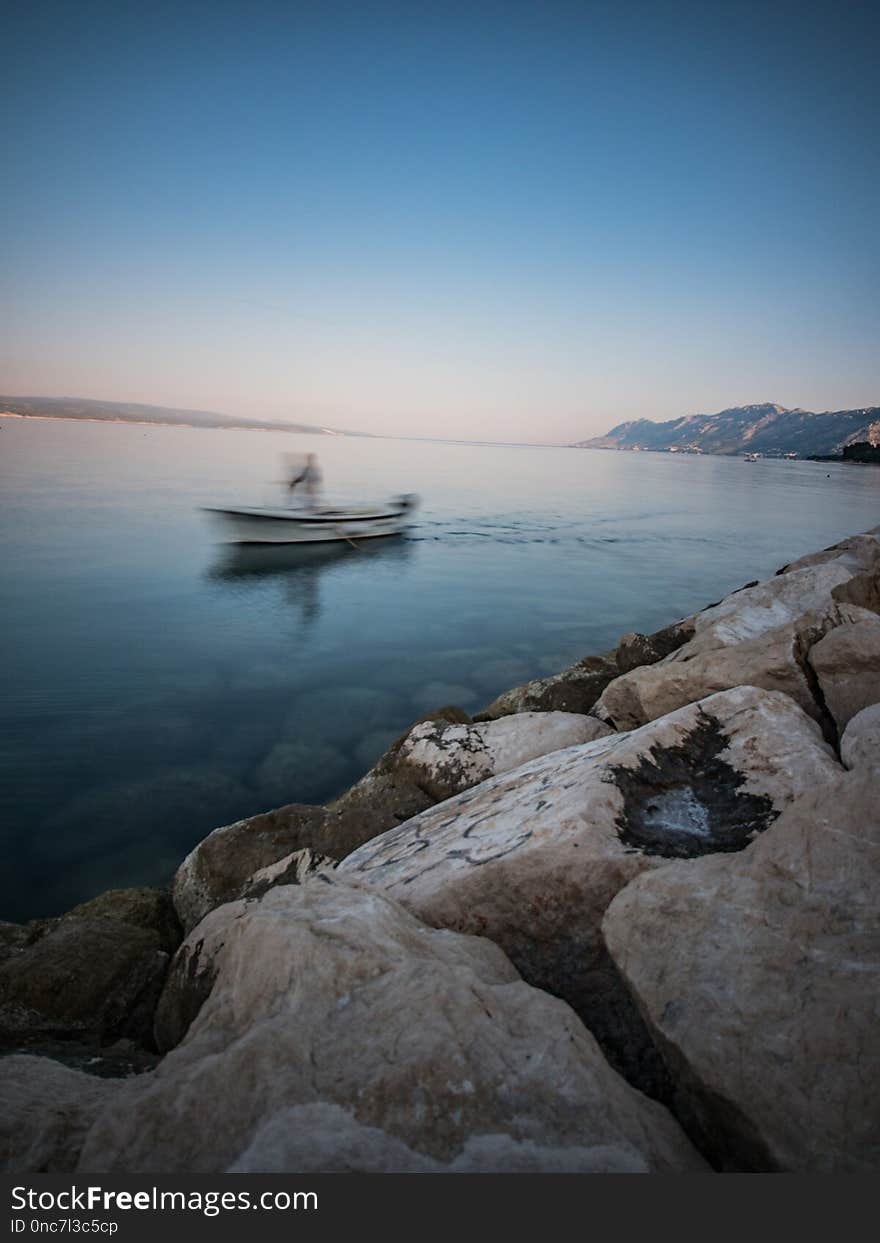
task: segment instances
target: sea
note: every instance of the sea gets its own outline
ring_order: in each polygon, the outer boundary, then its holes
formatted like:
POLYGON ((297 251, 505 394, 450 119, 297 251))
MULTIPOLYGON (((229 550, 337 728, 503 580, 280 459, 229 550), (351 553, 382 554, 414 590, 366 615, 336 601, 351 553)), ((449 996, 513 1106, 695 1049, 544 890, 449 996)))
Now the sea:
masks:
POLYGON ((0 419, 0 607, 2 611, 0 726, 0 921, 55 915, 107 888, 166 884, 184 855, 212 828, 288 802, 322 803, 348 788, 415 718, 450 702, 475 713, 503 690, 613 647, 622 632, 658 629, 803 554, 880 523, 880 469, 855 465, 661 454, 56 420, 0 419), (282 504, 289 454, 318 453, 329 501, 370 501, 409 491, 422 499, 406 537, 296 549, 243 549, 223 542, 223 531, 202 506, 282 504))

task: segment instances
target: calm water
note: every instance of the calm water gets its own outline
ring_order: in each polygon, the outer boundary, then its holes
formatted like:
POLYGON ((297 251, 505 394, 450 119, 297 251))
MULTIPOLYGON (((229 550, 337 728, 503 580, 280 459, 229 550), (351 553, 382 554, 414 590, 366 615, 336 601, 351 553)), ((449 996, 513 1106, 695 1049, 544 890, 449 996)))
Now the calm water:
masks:
POLYGON ((505 688, 611 646, 623 630, 656 628, 799 555, 880 522, 880 471, 868 468, 516 447, 491 447, 76 423, 0 421, 2 664, 5 693, 0 703, 3 865, 0 919, 54 913, 109 886, 165 882, 188 849, 214 826, 289 801, 322 801, 349 786, 412 719, 449 701, 475 711, 505 688), (280 452, 318 450, 333 497, 376 497, 412 490, 424 497, 416 530, 407 540, 248 560, 222 546, 199 504, 277 500, 280 452))

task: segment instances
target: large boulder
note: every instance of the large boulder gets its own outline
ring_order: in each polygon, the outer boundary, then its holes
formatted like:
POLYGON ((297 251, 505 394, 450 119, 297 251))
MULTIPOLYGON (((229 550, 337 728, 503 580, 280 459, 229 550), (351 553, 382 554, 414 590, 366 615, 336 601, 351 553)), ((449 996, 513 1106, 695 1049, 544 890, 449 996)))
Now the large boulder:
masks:
POLYGON ((880 1166, 880 1042, 877 1037, 880 976, 880 804, 876 770, 864 767, 814 783, 784 812, 773 827, 742 855, 720 855, 642 875, 617 896, 603 921, 606 942, 669 1064, 676 1086, 676 1112, 722 1168, 820 1173, 876 1172, 880 1166))
POLYGON ((395 742, 371 770, 346 793, 325 808, 294 804, 217 829, 196 846, 177 871, 174 883, 174 902, 185 931, 191 930, 213 907, 244 896, 254 874, 293 853, 308 850, 325 859, 340 860, 363 843, 409 819, 443 799, 521 763, 524 759, 608 733, 610 727, 594 718, 562 713, 531 715, 521 721, 504 721, 475 725, 461 711, 448 707, 420 722, 395 742))
POLYGON ((816 687, 814 670, 806 658, 811 648, 830 631, 845 624, 877 621, 873 609, 880 606, 880 538, 870 534, 860 538, 856 548, 830 550, 827 559, 793 567, 769 580, 738 591, 693 617, 694 636, 656 663, 632 669, 609 683, 592 711, 618 729, 632 729, 712 693, 746 683, 788 694, 823 725, 829 738, 835 738, 836 728, 816 687))
POLYGON ((587 715, 563 712, 524 712, 487 722, 470 724, 451 724, 440 721, 425 722, 412 730, 400 748, 399 757, 418 774, 419 785, 436 801, 442 801, 495 776, 511 770, 532 759, 567 747, 595 740, 612 732, 607 724, 587 715))
MULTIPOLYGON (((823 613, 810 612, 802 616, 796 625, 788 624, 734 644, 724 644, 700 650, 700 639, 694 640, 670 658, 652 666, 637 669, 611 683, 596 706, 596 714, 617 729, 633 729, 706 696, 741 685, 751 685, 786 694, 822 725, 826 725, 826 708, 816 690, 814 671, 806 658, 813 644, 834 627, 874 616, 855 606, 833 604, 823 613)), ((833 738, 833 727, 827 734, 833 738)))
POLYGON ((686 647, 688 652, 703 652, 720 647, 732 646, 770 634, 787 625, 795 625, 806 613, 827 611, 837 599, 833 592, 853 578, 854 570, 842 557, 822 564, 791 571, 730 594, 717 604, 695 615, 695 636, 686 647))
MULTIPOLYGON (((256 903, 234 903, 213 914, 224 943, 214 958, 214 984, 186 1038, 151 1074, 124 1082, 87 1135, 78 1168, 82 1172, 217 1172, 231 1168, 298 1169, 303 1147, 288 1130, 298 1122, 285 1111, 311 1105, 339 1106, 362 1128, 372 1128, 423 1156, 448 1164, 476 1136, 506 1136, 514 1149, 523 1144, 564 1149, 600 1149, 595 1159, 606 1160, 608 1149, 655 1172, 703 1169, 701 1161, 665 1108, 641 1096, 609 1067, 592 1037, 565 1003, 524 985, 499 948, 487 941, 428 928, 382 894, 324 873, 301 886, 275 887, 256 903)), ((335 1144, 324 1125, 319 1135, 326 1168, 375 1168, 368 1152, 352 1161, 351 1135, 346 1130, 335 1144)))
POLYGON ((613 735, 540 758, 446 802, 355 851, 340 866, 340 874, 358 877, 395 897, 430 924, 488 936, 504 949, 526 980, 569 1000, 619 1068, 648 1091, 663 1093, 663 1081, 650 1043, 606 953, 599 933, 602 915, 615 894, 641 872, 708 853, 742 850, 765 830, 795 797, 834 776, 840 769, 816 725, 786 696, 743 686, 691 705, 630 734, 613 735))
POLYGON ((71 1069, 49 1058, 15 1055, 0 1058, 0 1173, 56 1173, 73 1170, 86 1134, 100 1110, 115 1093, 118 1082, 71 1069))
POLYGON ((104 1045, 123 1038, 151 1047, 153 1016, 170 958, 181 938, 169 896, 161 890, 112 890, 58 918, 22 926, 6 925, 0 944, 0 1042, 7 1047, 22 1047, 55 1039, 92 1040, 104 1045))
POLYGON ((569 713, 589 713, 604 689, 619 672, 613 653, 601 656, 589 656, 557 674, 531 681, 505 692, 474 717, 478 721, 492 720, 515 713, 559 711, 569 713))
POLYGON ((871 570, 880 557, 880 525, 862 534, 848 537, 821 551, 809 554, 787 564, 777 571, 778 576, 832 561, 838 561, 855 575, 871 570))
POLYGON ((173 890, 175 908, 185 932, 189 932, 214 907, 239 897, 256 873, 281 859, 304 850, 318 854, 328 852, 330 817, 324 807, 291 804, 214 830, 198 844, 182 862, 174 877, 173 890))
MULTIPOLYGON (((229 912, 225 904, 209 912, 188 935, 172 960, 156 1010, 153 1030, 155 1047, 163 1054, 182 1040, 212 988, 216 974, 215 962, 224 944, 229 912)), ((244 906, 262 897, 271 889, 279 886, 303 884, 310 876, 333 870, 337 862, 305 849, 293 853, 257 872, 241 887, 244 906)))
POLYGON ((851 718, 864 708, 880 701, 880 616, 870 615, 867 619, 833 629, 811 648, 808 658, 815 673, 826 705, 833 717, 839 730, 843 730, 851 718))
MULTIPOLYGON (((407 733, 398 737, 365 776, 339 798, 324 807, 293 803, 215 829, 190 852, 178 869, 173 884, 174 905, 185 932, 190 931, 212 908, 243 896, 256 873, 306 849, 317 857, 340 860, 360 844, 432 806, 435 800, 420 787, 412 769, 398 758, 407 733)), ((468 724, 472 718, 453 705, 430 712, 420 721, 443 721, 454 724, 468 724)))
POLYGON ((842 763, 848 769, 864 767, 880 768, 880 702, 863 709, 850 719, 842 735, 840 749, 842 763))

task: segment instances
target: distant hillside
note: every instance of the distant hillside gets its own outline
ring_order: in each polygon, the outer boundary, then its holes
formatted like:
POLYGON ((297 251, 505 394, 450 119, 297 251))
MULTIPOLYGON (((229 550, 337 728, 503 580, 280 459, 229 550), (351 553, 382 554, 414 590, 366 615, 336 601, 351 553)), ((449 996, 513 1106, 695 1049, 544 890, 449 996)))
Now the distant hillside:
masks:
POLYGON ((765 403, 727 409, 715 414, 697 414, 659 423, 644 419, 621 423, 603 436, 576 443, 574 447, 624 450, 693 451, 726 455, 751 452, 772 456, 795 454, 800 456, 841 454, 846 445, 857 442, 880 444, 880 407, 817 413, 765 403))
POLYGON ((245 419, 220 413, 77 398, 26 397, 0 396, 0 415, 5 413, 31 417, 151 423, 194 427, 276 431, 324 434, 348 434, 317 426, 290 422, 275 422, 245 419))

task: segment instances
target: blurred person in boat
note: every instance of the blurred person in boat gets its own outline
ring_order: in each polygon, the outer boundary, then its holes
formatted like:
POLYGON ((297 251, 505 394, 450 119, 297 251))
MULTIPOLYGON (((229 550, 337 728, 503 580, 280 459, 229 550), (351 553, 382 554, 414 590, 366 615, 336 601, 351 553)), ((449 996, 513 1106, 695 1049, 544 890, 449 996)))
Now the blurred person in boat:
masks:
POLYGON ((288 488, 291 503, 297 499, 297 489, 301 489, 300 494, 304 496, 306 506, 311 509, 317 509, 321 494, 322 477, 316 454, 310 453, 295 467, 288 484, 288 488))

